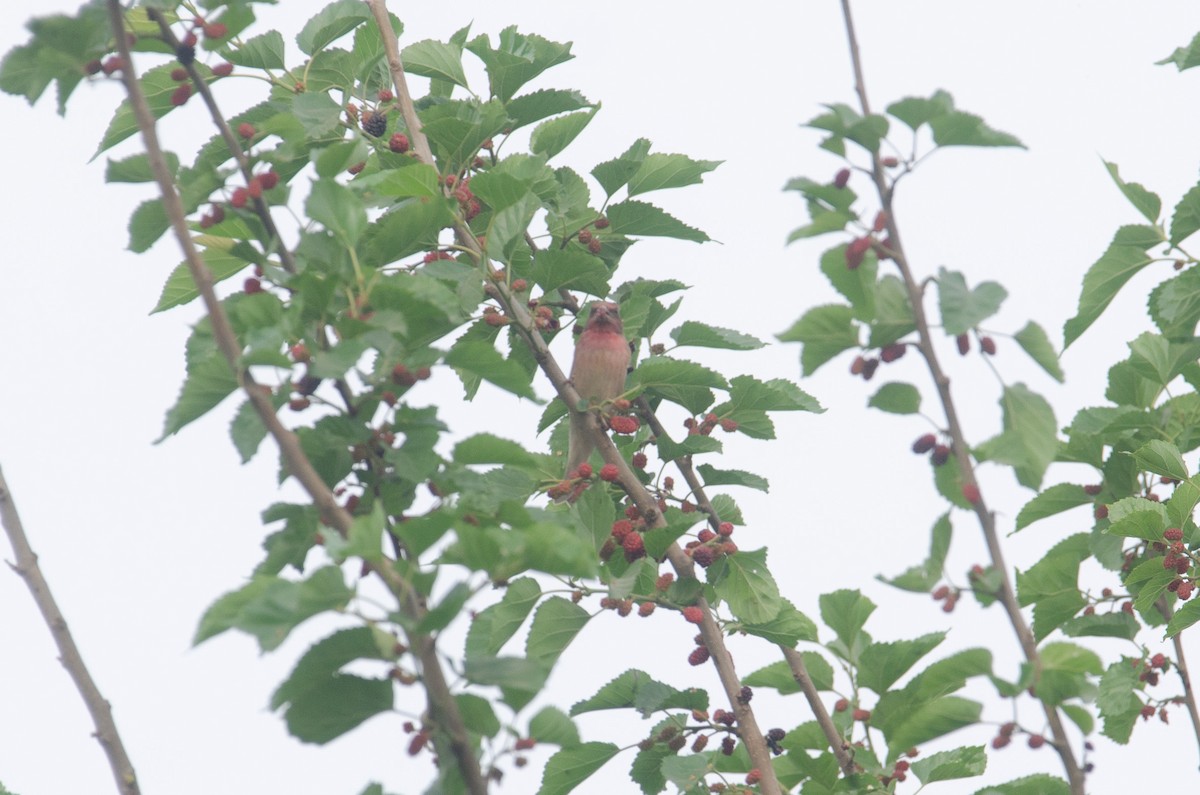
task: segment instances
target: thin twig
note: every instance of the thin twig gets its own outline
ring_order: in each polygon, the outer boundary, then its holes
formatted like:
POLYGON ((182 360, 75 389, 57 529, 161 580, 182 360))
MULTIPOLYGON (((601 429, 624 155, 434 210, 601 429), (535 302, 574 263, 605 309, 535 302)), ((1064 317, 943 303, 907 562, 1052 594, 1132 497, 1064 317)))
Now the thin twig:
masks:
POLYGON ((63 615, 38 564, 38 558, 30 546, 10 490, 0 469, 0 519, 16 556, 16 565, 9 565, 26 583, 58 648, 61 662, 73 681, 92 719, 96 736, 108 760, 120 795, 139 795, 140 790, 134 769, 114 721, 110 704, 102 695, 84 662, 63 615))
MULTIPOLYGON (((1200 747, 1200 708, 1198 708, 1196 694, 1193 687, 1183 645, 1183 633, 1179 632, 1172 638, 1174 649, 1174 664, 1181 681, 1183 689, 1183 698, 1192 724, 1198 747, 1200 747)), ((1173 616, 1174 612, 1164 596, 1157 600, 1156 606, 1165 621, 1169 622, 1173 616)))
MULTIPOLYGON (((808 671, 801 654, 790 647, 778 645, 795 680, 800 687, 823 733, 826 737, 844 775, 849 776, 859 771, 845 739, 832 720, 808 671)), ((721 519, 693 465, 690 456, 683 456, 673 461, 687 484, 700 511, 706 514, 713 530, 719 532, 721 519)), ((669 435, 643 395, 635 402, 638 412, 656 438, 670 440, 669 435)))
MULTIPOLYGON (((123 16, 119 0, 108 0, 107 5, 124 66, 122 77, 146 150, 149 165, 159 187, 164 208, 210 319, 215 340, 259 417, 278 445, 287 471, 297 479, 318 508, 322 521, 344 535, 348 534, 352 521, 350 514, 341 506, 302 450, 297 436, 281 424, 270 400, 270 388, 259 385, 241 364, 241 348, 227 316, 214 291, 212 274, 192 240, 181 200, 159 143, 154 120, 133 69, 132 60, 123 31, 123 16)), ((450 750, 471 795, 486 795, 487 786, 470 741, 470 735, 444 676, 432 636, 413 634, 406 636, 422 667, 422 679, 429 702, 431 716, 450 739, 450 750)), ((371 567, 399 600, 403 611, 411 618, 419 620, 424 611, 409 585, 389 563, 371 567)))
MULTIPOLYGON (((188 60, 184 66, 194 87, 209 111, 214 123, 238 165, 240 173, 248 185, 253 176, 250 160, 219 109, 208 83, 199 73, 193 60, 188 60)), ((271 242, 267 249, 274 248, 279 257, 282 266, 288 273, 297 273, 294 257, 282 240, 265 199, 259 196, 253 199, 255 210, 271 242)), ((181 44, 161 11, 152 7, 147 7, 148 18, 158 24, 161 35, 169 47, 178 52, 181 44)))
MULTIPOLYGON (((950 389, 950 381, 938 362, 924 308, 921 287, 915 279, 905 256, 886 175, 878 154, 874 153, 871 173, 886 217, 889 246, 906 287, 919 339, 918 346, 925 359, 945 413, 954 455, 965 484, 977 485, 973 464, 950 389)), ((981 526, 992 565, 1001 580, 996 596, 1003 605, 1026 658, 1037 672, 1041 670, 1041 662, 1037 642, 1017 602, 995 524, 994 516, 981 496, 973 505, 981 526)), ((1076 759, 1057 707, 1041 702, 1053 737, 1053 744, 1060 756, 1073 795, 1085 795, 1085 776, 1076 759)), ((841 1, 855 80, 855 87, 864 116, 871 113, 866 91, 861 56, 853 23, 849 0, 841 1)))
POLYGON ((434 161, 428 139, 424 134, 420 120, 416 113, 415 106, 407 84, 406 75, 399 50, 398 40, 391 23, 391 17, 384 0, 367 0, 368 5, 379 28, 395 90, 397 101, 414 150, 421 161, 432 165, 434 161))

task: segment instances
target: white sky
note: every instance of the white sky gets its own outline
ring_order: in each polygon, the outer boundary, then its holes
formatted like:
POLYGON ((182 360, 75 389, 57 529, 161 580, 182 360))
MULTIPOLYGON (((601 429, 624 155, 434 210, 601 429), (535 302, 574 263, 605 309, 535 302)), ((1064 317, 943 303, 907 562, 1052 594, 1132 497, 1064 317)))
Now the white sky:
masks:
MULTIPOLYGON (((303 627, 277 653, 259 658, 249 637, 229 634, 192 651, 189 640, 206 605, 240 584, 261 556, 258 512, 277 498, 273 449, 241 468, 226 435, 229 405, 161 445, 152 446, 182 378, 182 348, 195 308, 147 317, 178 254, 168 238, 144 257, 125 251, 127 216, 151 188, 103 185, 103 159, 87 163, 119 97, 118 85, 81 86, 64 121, 47 95, 35 110, 5 95, 0 229, 6 244, 0 282, 0 460, 43 568, 124 735, 146 794, 274 791, 355 795, 372 779, 396 793, 411 792, 429 763, 404 756, 399 717, 381 716, 324 749, 299 745, 265 707, 270 693, 322 627, 303 627)), ((1192 2, 1012 2, 1000 5, 934 0, 862 0, 855 5, 873 104, 946 88, 962 108, 1021 138, 1030 150, 957 150, 939 153, 901 188, 897 212, 914 267, 926 275, 943 266, 1006 285, 1011 298, 989 328, 1012 333, 1033 317, 1058 341, 1077 300, 1081 276, 1120 225, 1137 221, 1101 166, 1101 156, 1163 196, 1168 208, 1195 180, 1200 74, 1153 65, 1200 30, 1200 6, 1192 2)), ((467 22, 492 35, 508 24, 574 45, 575 60, 541 77, 536 86, 574 88, 605 106, 563 161, 584 172, 646 135, 659 150, 727 162, 700 187, 652 198, 723 243, 642 242, 625 258, 622 276, 673 276, 694 285, 679 315, 772 338, 810 306, 834 300, 816 259, 833 240, 784 248, 784 237, 803 220, 800 200, 779 190, 790 176, 828 179, 839 166, 800 125, 828 102, 854 102, 837 3, 610 2, 602 3, 483 2, 391 4, 407 26, 405 41, 446 37, 467 22)), ((1016 676, 1016 644, 999 610, 982 611, 968 600, 948 620, 931 600, 871 581, 923 560, 931 524, 944 508, 909 443, 928 428, 920 420, 866 412, 865 401, 883 379, 924 382, 916 357, 906 357, 866 384, 847 376, 845 357, 801 385, 830 409, 825 415, 778 416, 781 443, 729 442, 721 465, 755 470, 771 478, 772 496, 735 493, 749 521, 737 534, 743 548, 770 545, 772 568, 787 597, 815 618, 819 593, 859 585, 880 607, 867 628, 879 639, 900 639, 947 627, 952 635, 931 659, 977 644, 994 648, 998 675, 1016 676)), ((112 791, 108 770, 84 712, 22 582, 0 572, 0 780, 18 794, 112 791)), ((671 681, 716 689, 713 671, 684 666, 692 633, 670 615, 643 620, 596 618, 561 660, 552 680, 551 701, 565 707, 627 667, 638 666, 671 681)), ((1100 403, 1105 373, 1144 321, 1144 295, 1165 273, 1151 269, 1063 359, 1069 383, 1057 386, 1002 336, 995 362, 1007 382, 1024 381, 1051 400, 1061 426, 1082 406, 1100 403)), ((1125 793, 1150 781, 1186 788, 1198 756, 1184 713, 1175 711, 1170 725, 1140 724, 1128 749, 1097 738, 1092 793, 1125 793)), ((490 390, 466 406, 452 373, 442 372, 410 394, 416 402, 441 402, 458 437, 484 429, 532 443, 538 408, 490 390)), ((948 359, 970 439, 984 440, 998 428, 997 383, 981 361, 948 359)), ((798 378, 797 347, 774 346, 754 354, 701 358, 731 374, 798 378)), ((1010 564, 1027 567, 1057 540, 1090 524, 1082 510, 1026 530, 1008 543, 1010 564)), ((75 10, 74 1, 0 3, 0 51, 26 41, 22 24, 30 15, 75 10)), ((1029 496, 1005 470, 983 467, 983 486, 1005 530, 1029 496)), ((1016 746, 992 758, 987 783, 1057 767, 1054 754, 1016 746)), ((972 517, 957 511, 949 569, 958 579, 985 554, 972 517)), ((649 726, 629 715, 582 719, 585 739, 634 743, 649 726)), ((764 691, 755 702, 765 725, 790 729, 808 714, 798 695, 780 703, 764 691)), ((293 0, 259 13, 289 39, 322 2, 293 0)), ((621 756, 579 793, 628 792, 628 756, 621 756)), ((190 158, 199 112, 165 125, 166 146, 190 158)), ((742 675, 777 659, 763 643, 734 641, 742 675)), ((978 687, 988 720, 1009 719, 989 687, 978 687)), ((961 731, 942 747, 988 742, 990 730, 961 731)), ((1047 482, 1096 480, 1089 472, 1052 467, 1047 482)), ((533 792, 535 780, 512 775, 502 792, 533 792)), ((1036 706, 1024 700, 1019 715, 1038 729, 1036 706)), ((1188 640, 1193 664, 1200 664, 1194 633, 1188 640)), ((1105 646, 1108 660, 1132 647, 1105 646)), ((1091 571, 1093 587, 1114 583, 1091 571)))

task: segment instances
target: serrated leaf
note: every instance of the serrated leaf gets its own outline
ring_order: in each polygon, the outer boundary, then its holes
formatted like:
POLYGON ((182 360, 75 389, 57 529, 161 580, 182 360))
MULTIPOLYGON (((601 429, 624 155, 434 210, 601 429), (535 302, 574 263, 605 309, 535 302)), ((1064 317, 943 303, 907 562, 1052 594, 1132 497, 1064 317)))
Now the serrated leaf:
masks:
POLYGON ((526 576, 510 582, 501 600, 479 612, 472 622, 467 634, 465 656, 469 658, 480 658, 495 656, 529 616, 541 595, 541 590, 536 581, 526 576))
POLYGON ((637 140, 619 157, 600 164, 593 168, 591 173, 610 197, 623 186, 627 184, 629 180, 637 171, 649 152, 651 144, 648 139, 641 138, 637 140))
POLYGON ((922 564, 910 568, 894 578, 877 577, 882 581, 904 590, 926 594, 942 578, 945 561, 952 538, 952 525, 948 513, 944 513, 934 524, 931 531, 930 553, 922 564))
POLYGON ((1103 734, 1116 742, 1124 744, 1128 741, 1142 704, 1136 693, 1138 686, 1138 671, 1134 668, 1130 659, 1122 658, 1110 664, 1101 677, 1096 702, 1104 725, 1103 734))
POLYGON ((875 609, 875 604, 856 590, 844 589, 819 596, 821 617, 825 624, 835 632, 846 648, 853 649, 860 637, 862 629, 867 619, 875 609))
POLYGON ((629 181, 627 193, 631 196, 655 190, 681 187, 701 183, 703 174, 713 171, 723 161, 712 161, 694 160, 682 154, 655 153, 647 156, 629 181))
POLYGON ((595 742, 588 742, 560 750, 551 757, 546 764, 541 785, 536 795, 566 795, 598 770, 621 750, 618 746, 609 743, 595 742))
MULTIPOLYGON (((189 303, 200 295, 192 277, 188 262, 184 261, 175 267, 165 283, 158 302, 150 314, 189 303)), ((251 263, 227 250, 214 247, 210 247, 202 250, 202 257, 212 275, 214 285, 246 269, 251 263)))
POLYGON ((934 753, 912 762, 911 769, 914 775, 925 785, 935 782, 979 776, 985 772, 987 764, 987 757, 983 746, 970 746, 934 753))
POLYGON ((1114 637, 1132 641, 1142 628, 1136 618, 1122 610, 1104 614, 1082 615, 1063 623, 1060 628, 1064 635, 1071 637, 1114 637))
POLYGON ((777 335, 778 340, 785 342, 798 342, 802 343, 801 356, 802 371, 805 376, 812 375, 818 368, 842 352, 859 345, 859 336, 851 308, 843 305, 826 305, 811 308, 787 330, 777 335))
POLYGON ((319 179, 313 183, 305 205, 308 215, 314 220, 320 223, 337 238, 340 243, 348 249, 354 248, 364 232, 368 222, 366 210, 361 199, 345 186, 331 179, 319 179))
POLYGON ((286 68, 285 57, 285 45, 282 35, 277 31, 272 30, 246 40, 235 46, 226 47, 222 52, 223 57, 230 62, 240 66, 261 70, 282 69, 286 68))
POLYGON ((919 660, 939 645, 945 637, 945 633, 935 632, 914 639, 889 642, 876 642, 867 646, 858 657, 858 683, 882 695, 919 660))
POLYGON ((371 19, 371 11, 358 0, 335 0, 307 21, 295 39, 301 51, 308 55, 312 55, 337 39, 371 19))
POLYGON ((546 292, 551 292, 561 289, 575 290, 597 296, 605 296, 609 291, 609 279, 612 273, 599 258, 573 249, 564 250, 540 250, 534 256, 531 278, 546 292))
POLYGON ((187 374, 179 396, 174 406, 167 412, 163 431, 158 442, 175 433, 219 404, 238 388, 238 381, 225 358, 217 347, 209 323, 203 322, 197 325, 189 339, 187 347, 187 374))
POLYGON ((555 596, 543 601, 535 613, 526 644, 526 651, 528 659, 538 662, 548 669, 552 667, 562 653, 590 618, 589 612, 566 598, 555 596))
POLYGON ((1064 382, 1064 375, 1058 357, 1043 327, 1030 320, 1020 331, 1015 334, 1014 338, 1027 354, 1052 377, 1060 383, 1064 382))
POLYGON ((688 320, 669 333, 678 346, 691 346, 746 351, 764 347, 765 343, 753 336, 731 329, 723 328, 688 320))
POLYGON ((447 353, 444 359, 445 363, 465 373, 479 377, 509 392, 536 402, 540 402, 532 388, 529 375, 516 361, 504 358, 491 343, 474 341, 458 341, 447 353))
POLYGON ((868 401, 868 406, 893 414, 917 414, 920 409, 921 395, 917 388, 911 384, 895 382, 882 385, 868 401))
POLYGON ((558 114, 593 106, 581 93, 572 90, 544 89, 510 99, 505 105, 508 114, 513 123, 513 130, 558 114))
POLYGON ((1200 599, 1189 601, 1179 606, 1177 610, 1168 623, 1165 631, 1166 637, 1173 638, 1185 629, 1200 621, 1200 599))
POLYGON ((1140 469, 1181 481, 1189 479, 1187 467, 1179 450, 1176 446, 1163 440, 1155 439, 1146 443, 1133 452, 1133 456, 1140 469))
POLYGON ((1071 790, 1067 782, 1060 778, 1045 774, 1035 774, 1003 783, 992 785, 977 791, 973 795, 1069 795, 1071 790))
MULTIPOLYGON (((155 178, 150 168, 148 154, 141 153, 116 161, 108 158, 105 171, 105 181, 109 183, 136 183, 153 182, 155 178)), ((164 157, 170 174, 176 174, 179 169, 179 157, 172 152, 163 152, 164 157)))
POLYGON ((580 741, 579 732, 573 721, 562 711, 554 707, 546 706, 530 719, 527 736, 540 743, 557 745, 564 748, 568 748, 579 745, 580 741))
POLYGON ((626 201, 608 206, 607 215, 613 233, 631 236, 662 236, 702 243, 710 240, 709 236, 701 230, 688 226, 660 208, 644 202, 632 200, 626 201))
POLYGON ((972 289, 968 287, 962 273, 940 268, 937 279, 940 307, 943 327, 947 335, 958 336, 978 326, 982 321, 995 314, 1007 295, 1007 291, 996 282, 984 282, 972 289))
POLYGON ((407 72, 427 77, 448 81, 464 88, 470 88, 462 64, 462 48, 454 44, 431 40, 423 40, 406 46, 401 52, 401 59, 407 72))
POLYGON ((734 616, 747 623, 758 624, 771 620, 778 614, 783 605, 777 584, 766 565, 766 548, 752 551, 741 550, 734 555, 722 559, 708 569, 709 581, 714 587, 718 596, 726 602, 734 616))
POLYGON ((562 151, 577 137, 590 122, 599 109, 599 104, 587 110, 573 113, 543 122, 534 129, 530 139, 530 148, 533 153, 549 160, 562 151))
POLYGON ((1036 521, 1079 506, 1092 503, 1094 498, 1087 493, 1082 486, 1064 483, 1052 486, 1037 495, 1023 506, 1017 516, 1014 531, 1020 530, 1036 521))
POLYGON ((728 385, 718 373, 693 362, 660 356, 644 359, 629 377, 630 386, 638 386, 688 408, 693 414, 698 414, 713 404, 713 388, 727 389, 728 385))
POLYGON ((1171 219, 1169 240, 1172 245, 1177 245, 1200 229, 1200 183, 1187 191, 1175 206, 1171 219))
POLYGON ((1118 245, 1113 243, 1089 269, 1084 278, 1076 315, 1067 321, 1064 327, 1064 347, 1069 347, 1097 319, 1127 281, 1153 260, 1141 247, 1118 245))
POLYGON ((1120 177, 1118 164, 1102 161, 1111 177, 1122 193, 1138 211, 1152 223, 1157 223, 1161 210, 1161 199, 1154 193, 1148 190, 1138 183, 1130 183, 1125 181, 1120 177))
POLYGON ((992 460, 1012 466, 1019 482, 1030 488, 1039 488, 1046 469, 1056 456, 1058 449, 1057 424, 1051 407, 1045 398, 1029 389, 1023 383, 1005 387, 1000 403, 1003 413, 1003 432, 983 443, 974 451, 981 460, 992 460))
POLYGON ((769 485, 766 479, 753 473, 741 470, 725 470, 717 469, 707 464, 701 464, 697 466, 697 470, 703 479, 706 486, 729 485, 738 485, 756 489, 765 492, 769 492, 769 485))

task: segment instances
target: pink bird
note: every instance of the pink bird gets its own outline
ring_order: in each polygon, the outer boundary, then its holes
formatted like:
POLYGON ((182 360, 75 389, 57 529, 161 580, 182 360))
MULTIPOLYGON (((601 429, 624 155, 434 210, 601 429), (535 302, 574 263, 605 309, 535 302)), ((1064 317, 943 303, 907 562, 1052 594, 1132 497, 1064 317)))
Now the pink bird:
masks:
MULTIPOLYGON (((589 409, 598 407, 604 402, 614 399, 623 392, 630 355, 630 349, 625 337, 617 303, 599 302, 592 305, 585 329, 577 340, 570 378, 580 397, 587 401, 589 409)), ((568 475, 586 461, 596 447, 588 432, 584 415, 571 411, 567 470, 568 475)))

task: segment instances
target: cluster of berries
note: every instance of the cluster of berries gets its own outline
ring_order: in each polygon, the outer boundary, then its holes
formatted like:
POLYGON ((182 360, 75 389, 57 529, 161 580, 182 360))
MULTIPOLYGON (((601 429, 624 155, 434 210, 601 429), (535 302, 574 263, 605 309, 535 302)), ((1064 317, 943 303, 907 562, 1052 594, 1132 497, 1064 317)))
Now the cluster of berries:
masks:
MULTIPOLYGON (((393 383, 406 388, 413 386, 417 381, 428 380, 431 376, 431 369, 427 366, 423 366, 419 367, 414 370, 410 370, 405 364, 399 363, 393 367, 391 374, 391 379, 393 383)), ((384 392, 384 401, 387 402, 387 395, 391 393, 384 392)), ((393 402, 388 405, 394 405, 395 396, 393 395, 393 402)))
POLYGON ((943 584, 934 589, 931 595, 934 600, 943 602, 942 608, 943 612, 949 613, 953 611, 961 594, 959 590, 948 585, 943 584))
MULTIPOLYGON (((984 335, 979 337, 979 344, 981 352, 986 355, 995 355, 996 351, 996 343, 992 337, 984 335)), ((956 336, 956 343, 959 354, 965 356, 970 352, 970 339, 967 333, 963 333, 956 336)))
POLYGON ((880 363, 891 363, 904 356, 908 347, 906 343, 896 342, 881 347, 879 357, 866 357, 859 355, 851 362, 850 372, 853 376, 861 376, 864 381, 869 381, 875 373, 880 363))
POLYGON ((471 221, 482 211, 482 204, 470 189, 470 177, 459 180, 456 175, 451 174, 444 177, 443 184, 452 191, 451 195, 458 202, 466 220, 471 221))
POLYGON ((607 418, 607 424, 616 434, 634 434, 640 427, 640 421, 635 417, 623 413, 631 411, 632 405, 628 399, 618 398, 611 402, 612 410, 619 413, 607 418))
POLYGON ((1191 568, 1192 560, 1182 539, 1183 535, 1181 528, 1168 528, 1164 533, 1164 539, 1168 542, 1162 564, 1164 569, 1174 570, 1177 575, 1186 575, 1191 568))
MULTIPOLYGON (((586 227, 577 232, 577 238, 580 244, 586 247, 589 252, 593 254, 599 254, 602 249, 602 243, 598 236, 596 236, 592 230, 586 227)), ((596 230, 602 230, 608 228, 609 224, 608 218, 601 217, 589 224, 596 230)))
MULTIPOLYGON (((591 465, 585 462, 575 469, 567 473, 566 477, 548 490, 548 496, 552 499, 560 499, 566 497, 571 501, 576 500, 591 483, 595 474, 591 465)), ((599 471, 598 476, 600 480, 607 482, 615 482, 619 477, 619 468, 612 464, 604 464, 599 471)), ((608 548, 608 555, 612 554, 613 549, 607 541, 605 546, 601 551, 601 557, 606 560, 605 549, 608 548)), ((635 557, 629 558, 628 548, 625 556, 631 561, 644 556, 644 551, 635 557)), ((639 532, 637 542, 629 541, 630 544, 640 543, 641 537, 639 532)))
POLYGON ((696 539, 687 543, 685 551, 693 560, 697 564, 705 569, 721 557, 735 554, 738 550, 737 546, 730 538, 734 531, 734 525, 729 522, 721 522, 718 526, 718 533, 706 527, 698 533, 696 539))
POLYGON ((929 453, 931 457, 931 462, 936 466, 942 466, 948 461, 952 451, 950 446, 940 443, 937 435, 930 432, 917 438, 912 445, 912 451, 916 454, 921 455, 929 453))
POLYGON ((273 189, 279 183, 279 174, 273 171, 267 171, 260 174, 253 175, 246 186, 236 188, 232 191, 229 202, 231 206, 239 209, 245 207, 251 199, 260 199, 266 191, 273 189))
POLYGON ((719 426, 726 432, 736 432, 739 426, 737 422, 731 418, 721 418, 710 412, 701 419, 693 418, 686 418, 683 423, 689 435, 710 435, 715 428, 719 426))
MULTIPOLYGON (((871 711, 863 708, 856 708, 852 712, 853 720, 864 723, 869 722, 871 715, 871 711)), ((845 698, 839 698, 834 704, 833 708, 835 712, 845 712, 851 705, 849 700, 845 698)))

